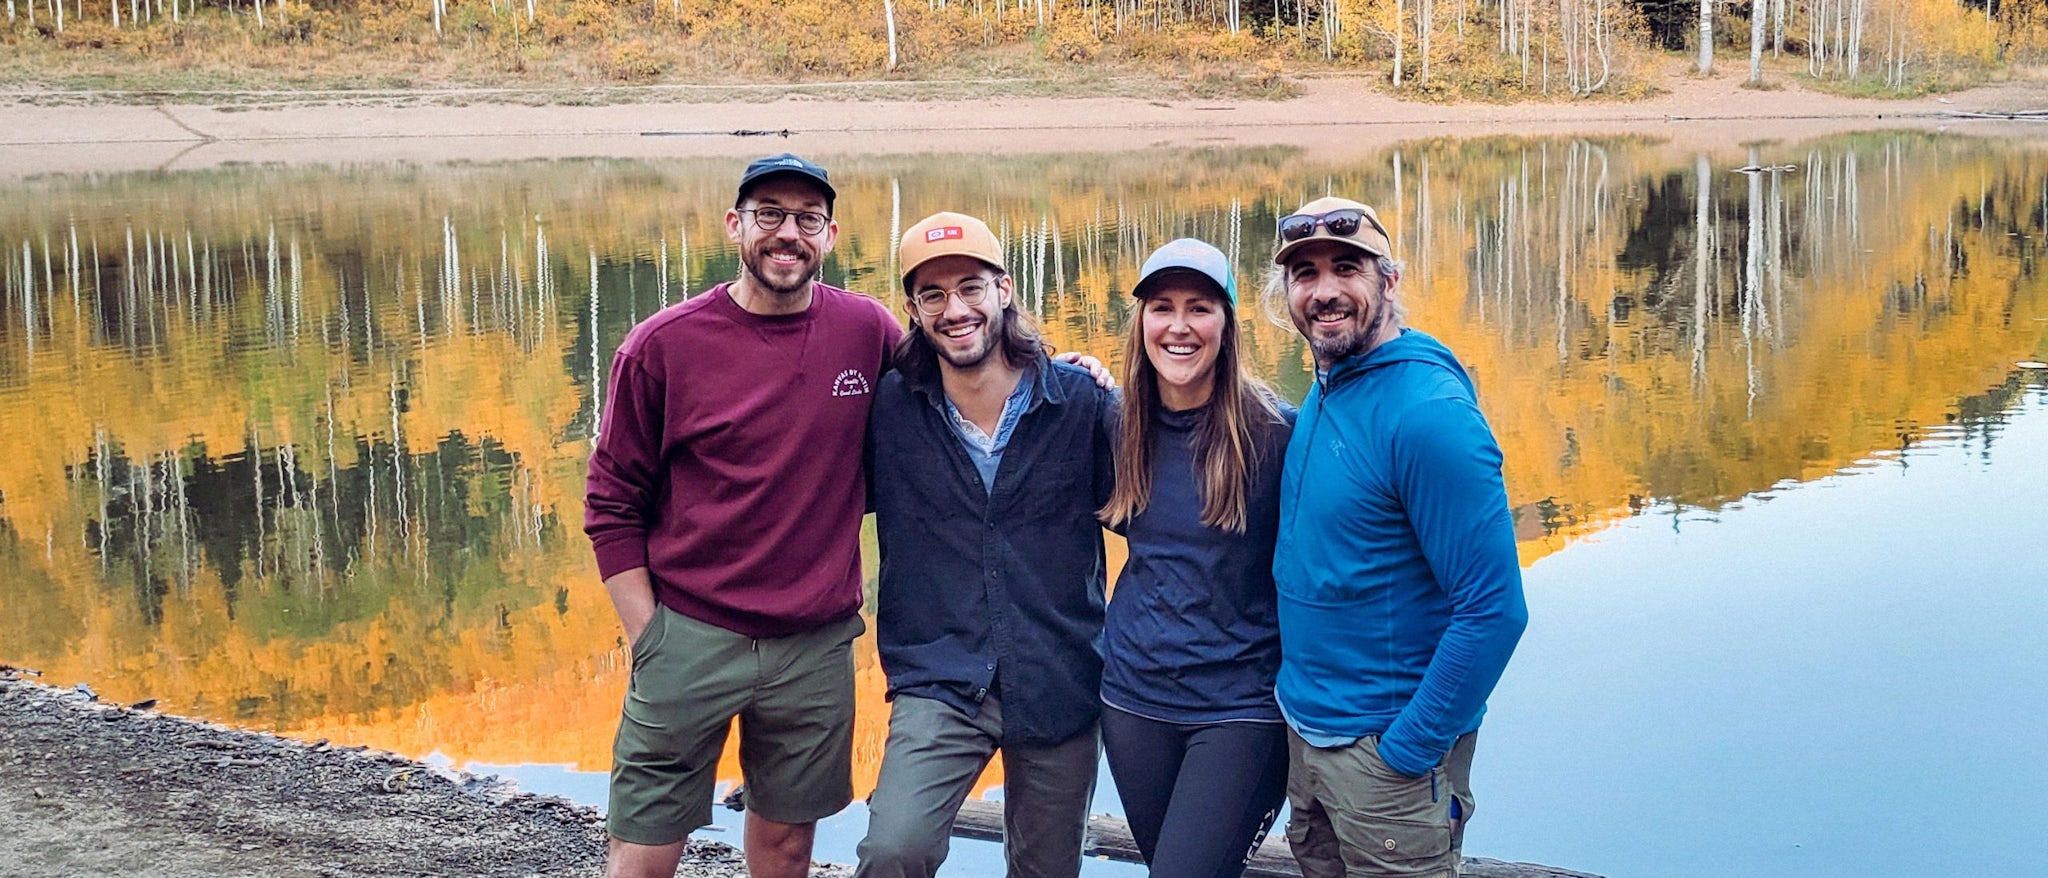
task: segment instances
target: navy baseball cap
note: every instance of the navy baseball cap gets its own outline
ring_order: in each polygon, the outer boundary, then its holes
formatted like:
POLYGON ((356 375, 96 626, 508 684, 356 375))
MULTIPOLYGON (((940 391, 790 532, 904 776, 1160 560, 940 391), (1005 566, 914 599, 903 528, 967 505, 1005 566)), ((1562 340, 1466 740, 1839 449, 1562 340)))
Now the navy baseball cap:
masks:
POLYGON ((1169 242, 1155 250, 1146 260, 1141 270, 1141 277, 1132 290, 1132 296, 1142 298, 1149 294, 1151 286, 1164 275, 1175 272, 1190 272, 1208 280, 1220 290, 1230 305, 1235 307, 1237 300, 1235 277, 1227 256, 1216 247, 1195 238, 1183 238, 1169 242))
POLYGON ((836 191, 830 183, 825 168, 791 153, 784 153, 779 155, 760 158, 748 164, 739 182, 736 206, 743 202, 753 187, 768 178, 779 175, 789 175, 798 177, 819 187, 824 193, 828 206, 836 200, 836 191))

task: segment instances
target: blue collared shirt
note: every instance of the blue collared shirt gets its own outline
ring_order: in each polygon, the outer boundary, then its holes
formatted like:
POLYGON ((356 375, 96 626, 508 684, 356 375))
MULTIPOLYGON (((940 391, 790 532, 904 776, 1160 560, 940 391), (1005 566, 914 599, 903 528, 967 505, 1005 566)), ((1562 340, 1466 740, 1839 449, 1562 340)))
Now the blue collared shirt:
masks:
POLYGON ((981 476, 985 490, 992 492, 1002 456, 1019 419, 1030 404, 1037 377, 1035 365, 1021 375, 1017 385, 1006 399, 995 433, 992 437, 960 413, 950 398, 941 392, 939 398, 967 453, 981 476))

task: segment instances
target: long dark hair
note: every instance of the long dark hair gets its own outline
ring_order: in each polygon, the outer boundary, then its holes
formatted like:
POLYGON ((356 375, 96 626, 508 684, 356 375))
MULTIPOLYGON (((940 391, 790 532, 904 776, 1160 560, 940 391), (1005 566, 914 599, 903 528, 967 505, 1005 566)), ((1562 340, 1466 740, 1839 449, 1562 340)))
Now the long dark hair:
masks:
MULTIPOLYGON (((1198 489, 1202 500, 1201 523, 1237 534, 1246 529, 1249 486, 1253 473, 1265 463, 1264 426, 1284 422, 1273 390, 1246 370, 1240 355, 1239 330, 1234 304, 1220 296, 1225 305, 1225 328, 1215 364, 1212 393, 1196 419, 1194 454, 1198 489)), ((1123 526, 1147 508, 1152 490, 1152 461, 1156 436, 1151 422, 1160 408, 1157 373, 1145 352, 1143 299, 1125 346, 1124 393, 1116 452, 1115 483, 1109 501, 1098 514, 1110 526, 1123 526)))
MULTIPOLYGON (((1012 368, 1024 368, 1050 352, 1042 338, 1034 319, 1017 307, 1017 298, 1013 293, 1010 303, 1002 309, 1003 331, 998 343, 998 350, 1012 368)), ((938 367, 938 354, 919 325, 913 322, 898 344, 893 355, 893 367, 904 374, 905 379, 915 383, 923 383, 935 379, 938 367)), ((1007 279, 1007 274, 998 272, 992 283, 1001 283, 1007 279)), ((915 306, 907 303, 906 307, 912 315, 918 315, 915 306)))

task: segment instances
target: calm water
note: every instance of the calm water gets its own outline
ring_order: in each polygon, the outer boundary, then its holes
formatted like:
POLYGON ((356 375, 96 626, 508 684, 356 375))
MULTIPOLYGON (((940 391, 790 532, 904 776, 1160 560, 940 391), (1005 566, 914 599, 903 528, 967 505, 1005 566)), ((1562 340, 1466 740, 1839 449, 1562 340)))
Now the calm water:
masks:
MULTIPOLYGON (((986 216, 1007 240, 1020 289, 1058 347, 1119 357, 1128 289, 1149 247, 1187 233, 1221 244, 1255 288, 1275 216, 1313 195, 1365 193, 1384 209, 1405 259, 1411 322, 1441 337, 1468 363, 1504 447, 1534 620, 1486 724, 1470 853, 1625 875, 1949 874, 2032 860, 2031 827, 2048 820, 2042 529, 2048 494, 2048 373, 2017 364, 2048 358, 2048 151, 1930 133, 1846 137, 1702 156, 1644 139, 1440 139, 1337 165, 1285 147, 939 162, 923 156, 836 157, 843 234, 826 279, 886 294, 894 230, 938 208, 986 216), (1793 170, 1734 174, 1751 162, 1793 170)), ((626 667, 617 627, 579 530, 582 474, 610 352, 633 322, 736 271, 720 225, 736 168, 730 161, 592 162, 275 169, 48 177, 0 184, 0 417, 12 447, 0 459, 0 660, 188 714, 499 770, 536 789, 599 803, 626 667)), ((1251 362, 1296 399, 1307 387, 1306 353, 1291 333, 1247 313, 1251 362)), ((887 717, 872 651, 861 658, 858 785, 872 784, 887 717)), ((828 823, 819 856, 846 861, 865 821, 856 809, 828 823)), ((962 844, 958 875, 994 874, 994 848, 962 844)))

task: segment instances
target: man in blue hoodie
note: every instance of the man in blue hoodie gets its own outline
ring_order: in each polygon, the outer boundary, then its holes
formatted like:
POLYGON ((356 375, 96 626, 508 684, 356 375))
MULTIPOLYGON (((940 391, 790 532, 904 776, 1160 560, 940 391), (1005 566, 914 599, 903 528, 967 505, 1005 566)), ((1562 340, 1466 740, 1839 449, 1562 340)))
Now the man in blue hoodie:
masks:
POLYGON ((1280 528, 1274 565, 1283 646, 1276 696, 1290 729, 1289 841, 1306 878, 1380 875, 1455 877, 1463 826, 1474 810, 1468 777, 1484 706, 1527 622, 1498 446, 1478 407, 1471 379, 1449 350, 1428 335, 1405 327, 1397 292, 1400 268, 1373 208, 1333 196, 1312 201, 1279 222, 1278 274, 1269 292, 1284 293, 1289 314, 1314 353, 1318 378, 1300 411, 1282 470, 1280 528))

